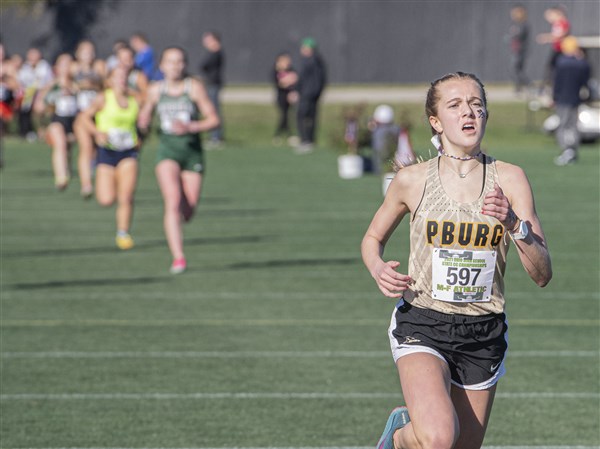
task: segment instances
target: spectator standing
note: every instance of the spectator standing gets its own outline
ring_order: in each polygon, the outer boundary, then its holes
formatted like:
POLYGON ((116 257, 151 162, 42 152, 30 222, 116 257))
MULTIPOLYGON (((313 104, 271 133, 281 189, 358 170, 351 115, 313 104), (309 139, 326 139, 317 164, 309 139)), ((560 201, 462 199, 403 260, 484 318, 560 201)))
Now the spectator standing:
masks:
POLYGON ((52 67, 43 57, 42 53, 37 47, 32 47, 27 50, 25 61, 19 70, 18 75, 19 82, 23 91, 23 97, 21 101, 18 117, 19 132, 20 136, 25 138, 29 141, 34 141, 38 138, 34 128, 32 117, 32 107, 37 93, 48 85, 53 79, 52 67))
POLYGON ((371 132, 371 146, 373 151, 372 160, 372 169, 374 174, 381 174, 385 164, 393 159, 400 133, 400 127, 394 123, 394 112, 391 106, 383 104, 377 106, 374 111, 372 119, 369 124, 369 128, 371 132))
POLYGON ((553 77, 553 73, 557 58, 561 53, 561 44, 563 39, 570 34, 570 24, 565 11, 562 7, 557 6, 546 9, 544 13, 544 18, 551 26, 551 31, 548 33, 542 33, 537 36, 537 42, 541 44, 551 44, 551 49, 546 68, 542 89, 551 84, 553 77))
POLYGON ((563 153, 555 159, 556 165, 563 166, 576 161, 578 156, 578 149, 580 141, 580 135, 577 127, 579 106, 582 102, 581 95, 582 88, 587 87, 590 75, 590 66, 579 47, 577 39, 571 35, 562 40, 561 48, 562 52, 557 58, 554 72, 553 95, 556 112, 561 121, 556 132, 556 139, 563 153))
POLYGON ((162 73, 156 67, 155 62, 154 51, 147 38, 142 32, 136 32, 130 37, 129 42, 130 46, 135 52, 135 67, 143 72, 150 81, 163 79, 162 73))
POLYGON ((200 64, 200 69, 207 93, 209 98, 213 104, 221 124, 210 132, 210 138, 207 144, 207 148, 218 148, 222 146, 224 140, 223 121, 220 104, 220 93, 224 84, 223 71, 225 62, 225 58, 220 34, 215 31, 209 31, 203 34, 202 41, 203 45, 207 52, 200 64))
POLYGON ((298 92, 299 96, 297 114, 298 129, 300 140, 300 145, 297 149, 297 153, 301 154, 312 151, 315 141, 316 126, 318 102, 326 83, 326 69, 323 61, 317 49, 317 44, 314 38, 308 37, 303 39, 300 47, 301 61, 301 65, 299 71, 298 92))
POLYGON ((513 76, 516 93, 520 93, 529 83, 528 79, 525 73, 525 66, 529 42, 529 27, 527 9, 522 5, 517 5, 510 9, 510 15, 512 23, 509 29, 510 51, 511 49, 513 76))
POLYGON ((296 86, 298 79, 298 75, 292 66, 292 60, 289 53, 282 53, 277 56, 272 73, 272 81, 276 90, 276 102, 279 114, 277 126, 275 133, 275 139, 276 141, 284 137, 289 137, 291 133, 289 122, 289 112, 291 104, 297 100, 296 90, 296 86))

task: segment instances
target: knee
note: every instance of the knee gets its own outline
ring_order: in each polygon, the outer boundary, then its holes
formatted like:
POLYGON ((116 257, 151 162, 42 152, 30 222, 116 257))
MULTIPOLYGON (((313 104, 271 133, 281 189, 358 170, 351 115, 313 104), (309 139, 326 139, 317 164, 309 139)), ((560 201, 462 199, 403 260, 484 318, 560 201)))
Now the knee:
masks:
POLYGON ((420 449, 452 449, 454 446, 458 437, 458 434, 455 429, 451 428, 442 428, 431 429, 423 435, 418 435, 417 438, 420 449))
POLYGON ((169 214, 180 214, 180 203, 178 202, 167 199, 165 199, 163 203, 164 205, 164 213, 168 215, 169 214))
POLYGON ((105 207, 109 207, 113 205, 114 203, 114 198, 107 196, 101 195, 97 195, 96 197, 97 203, 101 206, 105 207))

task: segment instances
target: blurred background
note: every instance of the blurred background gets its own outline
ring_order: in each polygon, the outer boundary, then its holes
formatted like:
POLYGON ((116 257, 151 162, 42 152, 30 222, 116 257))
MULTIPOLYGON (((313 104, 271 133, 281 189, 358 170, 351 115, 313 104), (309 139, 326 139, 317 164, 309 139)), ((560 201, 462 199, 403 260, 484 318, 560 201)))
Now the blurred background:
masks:
MULTIPOLYGON (((201 39, 203 31, 214 30, 220 32, 227 55, 225 78, 228 83, 264 83, 269 81, 269 73, 274 56, 282 51, 297 52, 300 40, 309 35, 315 38, 327 63, 329 82, 334 83, 415 83, 429 81, 451 70, 472 71, 488 82, 511 81, 510 52, 507 37, 510 24, 510 8, 520 2, 508 1, 266 1, 261 0, 227 1, 62 0, 31 1, 2 1, 2 38, 8 53, 24 54, 31 45, 40 48, 47 59, 52 60, 61 51, 73 51, 79 39, 89 38, 96 43, 100 59, 109 57, 115 39, 128 39, 133 32, 143 32, 157 52, 169 45, 179 45, 188 51, 190 71, 196 72, 201 58, 201 39)), ((544 17, 545 8, 558 5, 554 0, 521 1, 527 7, 530 33, 526 72, 533 79, 542 78, 550 46, 535 43, 535 35, 551 31, 544 17)), ((571 25, 571 33, 577 36, 599 35, 600 1, 566 0, 559 3, 566 9, 571 25)))
MULTIPOLYGON (((599 0, 525 1, 528 29, 524 85, 515 84, 515 40, 522 29, 510 17, 516 1, 377 1, 288 1, 0 0, 0 34, 5 53, 1 59, 0 136, 0 431, 2 448, 253 448, 364 449, 375 446, 390 410, 403 401, 386 334, 394 304, 382 297, 360 259, 360 240, 382 200, 392 163, 407 153, 423 161, 432 157, 431 132, 423 107, 429 81, 455 70, 475 72, 486 85, 491 114, 483 149, 489 155, 525 168, 536 196, 536 207, 551 249, 554 277, 550 285, 540 290, 523 270, 516 251, 510 250, 506 278, 511 350, 484 445, 486 449, 598 449, 600 445, 600 224, 600 104, 597 93, 600 9, 599 0), (85 138, 64 149, 44 131, 55 109, 50 101, 31 117, 32 99, 54 80, 52 67, 59 52, 74 53, 79 41, 90 38, 107 66, 116 41, 144 33, 157 58, 166 46, 178 45, 187 51, 190 75, 202 76, 203 34, 212 30, 220 33, 225 56, 222 118, 226 138, 212 147, 205 132, 207 174, 196 218, 185 227, 187 273, 174 277, 169 270, 171 259, 163 231, 163 201, 154 173, 159 144, 158 119, 141 147, 132 229, 136 248, 125 251, 115 245, 115 207, 100 207, 83 185, 81 167, 91 169, 96 162, 82 160, 85 138), (576 161, 560 161, 556 111, 546 73, 552 44, 536 42, 552 28, 544 13, 555 5, 566 11, 570 26, 590 62, 592 78, 581 99, 578 127, 582 142, 576 161), (311 35, 327 67, 327 83, 319 110, 316 145, 309 151, 300 151, 296 102, 289 102, 281 112, 279 78, 274 77, 276 55, 288 51, 302 79, 300 44, 311 35), (71 174, 70 184, 58 183, 51 158, 59 149, 71 174), (282 131, 280 119, 289 113, 289 127, 282 131), (37 74, 27 65, 30 58, 42 69, 37 74), (342 161, 353 162, 344 173, 342 161)), ((408 220, 404 220, 386 247, 386 257, 406 262, 409 253, 408 220)))

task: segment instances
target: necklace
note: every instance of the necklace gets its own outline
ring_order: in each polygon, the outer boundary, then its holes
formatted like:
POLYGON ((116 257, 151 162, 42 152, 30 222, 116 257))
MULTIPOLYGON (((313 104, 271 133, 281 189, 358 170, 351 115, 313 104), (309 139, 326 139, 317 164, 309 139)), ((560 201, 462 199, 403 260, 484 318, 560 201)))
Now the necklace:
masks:
MULTIPOLYGON (((461 173, 455 170, 454 169, 450 164, 447 164, 448 168, 449 168, 454 172, 462 179, 466 178, 466 176, 476 168, 479 166, 479 163, 476 163, 473 167, 466 172, 465 173, 461 173)), ((472 159, 476 158, 479 155, 475 156, 472 159)), ((481 153, 482 152, 478 153, 481 154, 481 153)))
POLYGON ((475 155, 464 157, 459 157, 451 155, 445 152, 443 148, 440 147, 438 151, 439 151, 440 154, 450 158, 462 161, 468 161, 474 159, 475 159, 481 155, 483 153, 480 151, 475 155))

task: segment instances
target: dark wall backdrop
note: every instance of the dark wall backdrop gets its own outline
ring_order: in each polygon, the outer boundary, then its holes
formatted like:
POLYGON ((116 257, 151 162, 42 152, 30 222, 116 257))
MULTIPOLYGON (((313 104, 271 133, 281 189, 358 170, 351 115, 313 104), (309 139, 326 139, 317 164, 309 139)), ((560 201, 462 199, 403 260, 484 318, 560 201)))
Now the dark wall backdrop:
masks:
MULTIPOLYGON (((484 81, 509 81, 510 55, 505 37, 510 24, 509 9, 516 2, 496 0, 464 1, 446 0, 395 1, 373 0, 326 1, 250 0, 168 0, 52 0, 25 15, 18 7, 3 7, 0 33, 9 53, 24 53, 31 44, 40 47, 48 59, 53 59, 58 52, 72 50, 79 39, 87 36, 96 42, 100 58, 108 56, 115 38, 128 38, 135 30, 144 32, 157 52, 169 45, 180 45, 189 51, 190 73, 197 73, 202 54, 201 37, 203 31, 216 30, 222 34, 227 59, 226 80, 230 83, 269 83, 269 72, 275 55, 281 51, 291 51, 297 58, 297 46, 302 37, 310 35, 316 38, 328 66, 330 81, 334 83, 415 83, 429 81, 447 72, 459 70, 476 72, 484 81)), ((550 27, 543 17, 544 10, 556 1, 534 0, 520 2, 528 8, 532 35, 527 70, 532 79, 540 79, 550 46, 535 43, 535 34, 549 31, 550 27)), ((600 35, 600 0, 560 0, 567 8, 574 35, 600 35)))

